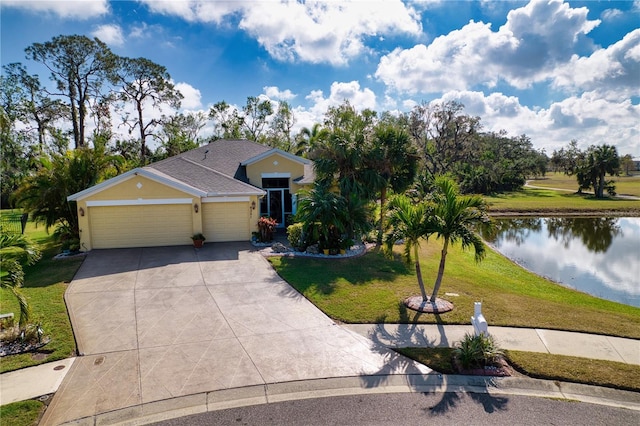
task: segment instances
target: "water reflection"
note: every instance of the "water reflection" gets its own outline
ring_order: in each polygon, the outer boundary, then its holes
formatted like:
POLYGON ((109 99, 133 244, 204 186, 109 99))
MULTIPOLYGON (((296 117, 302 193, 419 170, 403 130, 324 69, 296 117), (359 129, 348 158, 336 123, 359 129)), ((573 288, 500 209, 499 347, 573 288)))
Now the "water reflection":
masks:
POLYGON ((621 235, 621 230, 617 223, 619 218, 547 218, 546 223, 549 236, 562 241, 565 247, 569 248, 570 244, 575 238, 579 238, 588 249, 596 253, 606 253, 612 242, 615 237, 621 235))
POLYGON ((640 218, 566 218, 529 218, 495 219, 491 230, 483 232, 484 238, 495 246, 501 253, 534 272, 571 287, 600 297, 634 306, 640 307, 640 218))

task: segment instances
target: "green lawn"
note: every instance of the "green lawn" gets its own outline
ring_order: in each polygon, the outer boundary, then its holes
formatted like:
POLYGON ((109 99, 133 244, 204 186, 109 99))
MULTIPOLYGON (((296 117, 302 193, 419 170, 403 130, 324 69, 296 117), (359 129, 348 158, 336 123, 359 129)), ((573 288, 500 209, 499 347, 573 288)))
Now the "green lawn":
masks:
POLYGON ((45 411, 45 406, 42 402, 34 400, 27 400, 4 405, 0 406, 0 424, 4 425, 19 426, 30 426, 37 425, 40 415, 45 411))
POLYGON ((489 213, 514 213, 542 215, 565 214, 600 214, 604 215, 608 214, 636 216, 640 216, 640 200, 616 199, 607 198, 597 199, 590 195, 578 195, 573 193, 557 191, 549 189, 524 188, 523 190, 489 196, 483 196, 489 207, 489 213))
MULTIPOLYGON (((358 258, 335 260, 300 258, 269 258, 270 261, 281 276, 332 318, 346 323, 414 323, 468 324, 473 312, 473 302, 482 301, 484 314, 491 325, 531 327, 578 331, 634 338, 640 338, 640 309, 594 297, 556 284, 525 270, 496 252, 489 250, 485 260, 476 265, 472 252, 464 252, 457 247, 452 247, 449 254, 440 296, 454 303, 455 310, 437 316, 417 313, 405 308, 401 301, 406 297, 420 293, 413 266, 404 264, 399 258, 389 259, 375 251, 358 258)), ((441 245, 440 241, 431 241, 421 246, 421 264, 428 292, 432 289, 437 270, 441 245)))
MULTIPOLYGON (((60 252, 59 247, 53 240, 52 235, 46 233, 42 226, 37 227, 32 223, 28 223, 25 234, 33 241, 38 243, 43 253, 42 258, 36 265, 25 267, 25 283, 23 290, 30 304, 32 312, 32 323, 41 322, 46 335, 51 338, 51 342, 34 354, 29 353, 4 357, 0 366, 0 372, 10 371, 47 362, 63 359, 73 355, 75 351, 75 343, 63 296, 68 285, 82 262, 83 257, 63 260, 54 260, 53 257, 60 252)), ((19 313, 18 305, 9 291, 0 289, 0 312, 4 313, 9 312, 19 313)))
MULTIPOLYGON (((547 173, 544 178, 537 179, 530 181, 530 185, 551 188, 559 188, 574 191, 578 191, 578 184, 575 176, 568 176, 562 173, 554 173, 547 173)), ((630 195, 640 197, 640 173, 632 176, 621 176, 609 178, 615 181, 616 189, 616 193, 623 195, 630 195)))
MULTIPOLYGON (((530 377, 551 380, 556 380, 629 390, 636 392, 640 391, 640 366, 617 362, 581 358, 543 353, 515 351, 506 351, 506 357, 509 364, 518 372, 530 377)), ((446 374, 451 374, 455 373, 451 360, 453 348, 401 348, 396 351, 426 365, 436 371, 446 374)))

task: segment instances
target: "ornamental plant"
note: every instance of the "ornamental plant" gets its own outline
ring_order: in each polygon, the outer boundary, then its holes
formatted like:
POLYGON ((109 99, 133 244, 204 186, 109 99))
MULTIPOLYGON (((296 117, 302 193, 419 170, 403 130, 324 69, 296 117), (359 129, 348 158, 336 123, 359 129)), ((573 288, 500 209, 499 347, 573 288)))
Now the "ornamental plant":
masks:
POLYGON ((274 232, 278 222, 274 219, 269 217, 261 217, 258 221, 258 226, 260 238, 260 242, 267 242, 272 241, 274 232))

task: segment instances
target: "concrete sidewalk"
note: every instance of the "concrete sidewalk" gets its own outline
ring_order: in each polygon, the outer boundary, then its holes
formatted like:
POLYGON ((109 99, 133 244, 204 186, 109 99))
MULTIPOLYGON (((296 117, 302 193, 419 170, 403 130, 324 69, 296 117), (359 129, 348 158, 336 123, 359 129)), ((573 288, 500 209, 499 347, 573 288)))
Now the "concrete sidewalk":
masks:
POLYGON ((0 405, 31 399, 56 392, 76 358, 68 358, 63 360, 47 363, 32 367, 6 373, 0 374, 0 405))
MULTIPOLYGON (((502 349, 546 353, 620 362, 630 364, 640 365, 640 340, 582 333, 559 331, 553 330, 489 326, 489 332, 496 338, 497 342, 502 349)), ((344 327, 370 339, 374 342, 390 348, 399 347, 452 347, 468 333, 473 334, 473 326, 414 324, 351 324, 344 327)))

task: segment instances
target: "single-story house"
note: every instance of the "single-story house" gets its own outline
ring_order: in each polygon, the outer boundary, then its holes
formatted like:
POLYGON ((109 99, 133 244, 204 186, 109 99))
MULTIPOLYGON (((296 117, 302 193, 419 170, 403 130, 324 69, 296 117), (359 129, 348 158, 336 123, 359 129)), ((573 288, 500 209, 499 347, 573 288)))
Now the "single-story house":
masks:
POLYGON ((265 215, 276 219, 280 227, 284 227, 288 217, 296 212, 296 192, 314 181, 313 165, 311 161, 284 151, 245 140, 217 140, 195 149, 146 166, 134 169, 68 197, 69 201, 77 201, 81 251, 94 249, 159 246, 191 244, 191 235, 202 232, 209 241, 217 242, 234 241, 248 241, 256 229, 259 217, 265 215))

